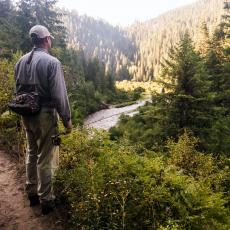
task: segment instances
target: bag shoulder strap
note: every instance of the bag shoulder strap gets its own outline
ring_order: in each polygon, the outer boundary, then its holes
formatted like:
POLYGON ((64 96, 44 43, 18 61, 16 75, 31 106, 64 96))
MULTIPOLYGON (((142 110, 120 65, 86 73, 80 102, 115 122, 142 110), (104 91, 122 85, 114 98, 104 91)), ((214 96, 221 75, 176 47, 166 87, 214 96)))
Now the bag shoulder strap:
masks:
POLYGON ((26 63, 29 64, 31 63, 35 49, 36 48, 33 48, 26 63))

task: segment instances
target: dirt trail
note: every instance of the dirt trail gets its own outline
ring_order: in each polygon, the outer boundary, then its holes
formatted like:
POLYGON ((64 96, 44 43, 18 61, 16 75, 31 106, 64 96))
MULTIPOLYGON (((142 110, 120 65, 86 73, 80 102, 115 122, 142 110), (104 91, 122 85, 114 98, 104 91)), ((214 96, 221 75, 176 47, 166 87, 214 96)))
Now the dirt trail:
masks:
POLYGON ((59 222, 57 216, 58 215, 57 211, 53 213, 46 216, 42 216, 41 213, 40 206, 34 207, 33 208, 29 207, 29 201, 28 201, 24 191, 24 178, 19 177, 17 168, 17 164, 4 152, 0 150, 0 230, 30 230, 34 229, 39 230, 60 230, 62 229, 60 220, 59 222))

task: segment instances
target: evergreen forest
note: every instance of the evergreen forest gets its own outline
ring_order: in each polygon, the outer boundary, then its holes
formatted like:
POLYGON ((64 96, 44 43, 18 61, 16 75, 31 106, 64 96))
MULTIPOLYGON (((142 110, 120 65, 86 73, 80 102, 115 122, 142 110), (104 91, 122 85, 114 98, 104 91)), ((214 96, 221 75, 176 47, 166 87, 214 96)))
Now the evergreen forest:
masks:
MULTIPOLYGON (((58 8, 56 0, 18 0, 16 3, 10 0, 0 0, 0 149, 17 156, 19 164, 24 163, 26 147, 25 135, 19 116, 9 111, 7 104, 14 97, 14 65, 20 57, 31 50, 32 46, 28 32, 33 25, 40 24, 45 25, 55 37, 51 54, 59 59, 63 66, 74 126, 72 133, 61 137, 62 141, 60 148, 60 164, 53 182, 57 197, 57 211, 65 229, 78 229, 177 230, 230 230, 230 224, 230 6, 230 2, 221 0, 200 0, 188 6, 171 11, 147 22, 136 23, 127 28, 114 27, 102 20, 96 20, 87 16, 81 16, 75 11, 71 12, 58 8), (116 80, 154 81, 161 90, 151 92, 151 99, 132 117, 122 115, 118 125, 107 131, 85 128, 82 123, 87 115, 104 108, 108 105, 133 101, 140 99, 143 88, 128 92, 116 88, 116 80)), ((59 124, 60 133, 65 129, 59 124)))
POLYGON ((158 78, 161 71, 161 63, 167 56, 170 48, 180 40, 180 36, 188 29, 192 39, 195 43, 196 50, 200 48, 202 40, 202 22, 206 23, 209 32, 212 34, 221 19, 223 11, 223 0, 200 0, 190 5, 172 10, 151 20, 143 22, 137 22, 125 28, 111 26, 105 20, 96 20, 85 15, 79 15, 77 11, 66 12, 65 16, 63 19, 69 34, 68 39, 68 43, 72 46, 78 49, 80 46, 84 51, 87 58, 97 57, 105 63, 107 69, 112 71, 117 80, 128 80, 133 79, 136 81, 150 81, 158 78))

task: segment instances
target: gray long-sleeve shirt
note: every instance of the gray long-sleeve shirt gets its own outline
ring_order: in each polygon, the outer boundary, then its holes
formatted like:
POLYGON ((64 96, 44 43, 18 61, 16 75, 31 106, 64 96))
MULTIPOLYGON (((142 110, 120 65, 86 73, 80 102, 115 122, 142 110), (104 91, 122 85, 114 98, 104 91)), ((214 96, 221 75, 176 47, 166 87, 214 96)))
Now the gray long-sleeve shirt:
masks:
POLYGON ((35 48, 32 59, 30 63, 27 63, 29 57, 31 52, 23 56, 17 63, 15 67, 16 94, 19 94, 23 92, 36 92, 41 98, 43 102, 51 102, 57 110, 59 115, 63 121, 64 127, 71 118, 69 102, 65 83, 64 76, 60 61, 54 57, 49 54, 45 49, 39 48, 35 48))

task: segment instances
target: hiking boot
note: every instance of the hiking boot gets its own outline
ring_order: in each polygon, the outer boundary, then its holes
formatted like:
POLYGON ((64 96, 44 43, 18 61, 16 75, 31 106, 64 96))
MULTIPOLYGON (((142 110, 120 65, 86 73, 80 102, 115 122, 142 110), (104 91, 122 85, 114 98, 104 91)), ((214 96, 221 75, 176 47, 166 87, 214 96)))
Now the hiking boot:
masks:
POLYGON ((42 214, 45 215, 46 215, 54 211, 54 201, 47 201, 42 203, 41 202, 42 214))
POLYGON ((40 204, 39 196, 37 195, 32 195, 34 196, 30 196, 28 197, 30 201, 30 207, 32 207, 36 206, 40 204))

